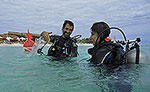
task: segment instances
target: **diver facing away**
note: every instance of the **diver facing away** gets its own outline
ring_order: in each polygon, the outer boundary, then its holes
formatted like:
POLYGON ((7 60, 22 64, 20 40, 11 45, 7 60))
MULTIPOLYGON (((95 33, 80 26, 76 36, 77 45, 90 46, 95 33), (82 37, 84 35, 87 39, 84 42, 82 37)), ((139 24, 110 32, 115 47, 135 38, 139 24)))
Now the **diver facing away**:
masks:
POLYGON ((45 41, 49 43, 51 42, 52 44, 48 51, 47 57, 48 56, 52 56, 56 59, 62 59, 68 57, 77 57, 78 52, 77 51, 78 45, 77 47, 76 41, 77 43, 76 39, 71 38, 70 36, 72 33, 74 29, 74 25, 73 22, 69 21, 70 20, 65 20, 62 28, 62 34, 61 36, 57 35, 48 35, 52 33, 53 32, 45 32, 45 31, 41 33, 41 35, 44 39, 45 41))
POLYGON ((110 38, 106 38, 109 36, 110 32, 109 25, 104 22, 97 22, 93 24, 91 28, 91 34, 90 39, 93 43, 94 47, 89 49, 88 48, 88 53, 92 56, 90 60, 90 62, 94 64, 95 65, 107 65, 112 67, 115 68, 123 64, 124 64, 124 53, 125 53, 122 46, 120 44, 114 43, 112 42, 110 38))

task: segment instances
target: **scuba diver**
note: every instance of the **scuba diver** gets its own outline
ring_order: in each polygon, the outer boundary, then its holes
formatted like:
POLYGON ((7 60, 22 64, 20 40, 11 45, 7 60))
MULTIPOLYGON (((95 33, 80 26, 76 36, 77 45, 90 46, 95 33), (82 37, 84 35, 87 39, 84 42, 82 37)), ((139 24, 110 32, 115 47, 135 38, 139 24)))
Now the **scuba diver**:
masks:
POLYGON ((122 46, 120 44, 114 43, 112 42, 110 38, 106 38, 109 36, 110 32, 109 26, 104 22, 97 22, 93 24, 91 28, 91 34, 90 39, 93 43, 94 47, 89 49, 88 48, 88 53, 92 56, 90 60, 89 61, 95 65, 106 65, 110 66, 114 68, 119 66, 125 63, 124 60, 124 53, 125 53, 122 46))
MULTIPOLYGON (((91 57, 89 60, 92 65, 97 66, 99 67, 95 68, 100 72, 100 76, 99 74, 98 78, 96 73, 96 78, 104 80, 106 80, 107 76, 112 76, 114 77, 109 78, 112 82, 108 83, 105 82, 107 81, 101 81, 101 83, 97 82, 96 83, 97 86, 103 87, 104 84, 108 85, 108 89, 99 91, 113 91, 130 92, 132 89, 131 81, 139 79, 138 78, 137 76, 131 80, 130 81, 131 74, 135 73, 135 68, 136 69, 140 68, 139 67, 139 66, 130 69, 130 70, 133 69, 134 71, 130 71, 133 73, 125 73, 127 72, 126 70, 129 70, 130 66, 127 65, 132 64, 138 64, 145 63, 148 61, 145 53, 141 51, 139 47, 140 47, 138 43, 142 40, 140 38, 136 38, 136 40, 127 40, 125 35, 123 31, 120 29, 116 27, 110 27, 104 22, 97 22, 93 24, 91 28, 91 34, 90 39, 93 43, 94 47, 88 49, 88 53, 92 56, 91 57), (118 31, 123 35, 124 39, 124 41, 119 41, 122 42, 121 45, 117 43, 113 43, 109 37, 111 29, 114 29, 118 31), (122 72, 121 70, 124 70, 125 68, 125 71, 122 72), (113 73, 117 71, 120 71, 116 73, 113 73), (118 87, 118 84, 122 84, 120 85, 118 87), (123 45, 124 47, 124 48, 122 47, 123 45), (125 87, 126 89, 126 90, 124 89, 125 87), (104 76, 105 74, 105 78, 104 76), (112 81, 116 81, 114 82, 112 81), (105 79, 102 79, 103 78, 105 79), (129 81, 131 82, 128 82, 129 81)), ((139 70, 136 70, 136 73, 139 77, 139 75, 137 71, 139 70)), ((105 89, 105 86, 104 88, 101 89, 105 89)))
POLYGON ((94 47, 89 49, 88 48, 88 53, 92 56, 90 60, 89 61, 95 65, 104 65, 109 66, 113 68, 115 68, 121 65, 129 63, 131 64, 135 63, 136 64, 142 63, 146 63, 148 59, 146 54, 141 50, 140 51, 140 47, 138 43, 142 41, 141 40, 140 38, 136 38, 136 40, 127 40, 125 35, 123 31, 120 29, 116 27, 110 27, 104 22, 97 22, 93 24, 91 28, 91 34, 90 39, 93 43, 94 47), (106 38, 109 36, 110 32, 111 29, 115 29, 117 30, 123 35, 124 41, 122 41, 121 45, 117 43, 113 43, 110 38, 106 38), (125 48, 125 51, 124 48, 122 46, 126 47, 125 48))
MULTIPOLYGON (((61 36, 57 35, 50 35, 49 37, 49 34, 53 33, 51 32, 45 32, 45 31, 41 33, 41 35, 47 43, 53 42, 52 43, 52 44, 48 51, 47 57, 48 56, 53 56, 53 59, 62 59, 68 57, 77 57, 78 54, 77 49, 78 47, 76 43, 77 41, 76 42, 76 37, 72 37, 72 39, 70 36, 72 33, 74 29, 74 25, 73 22, 69 21, 70 20, 65 20, 62 28, 62 34, 61 36)), ((40 48, 37 52, 40 54, 42 53, 40 48)))

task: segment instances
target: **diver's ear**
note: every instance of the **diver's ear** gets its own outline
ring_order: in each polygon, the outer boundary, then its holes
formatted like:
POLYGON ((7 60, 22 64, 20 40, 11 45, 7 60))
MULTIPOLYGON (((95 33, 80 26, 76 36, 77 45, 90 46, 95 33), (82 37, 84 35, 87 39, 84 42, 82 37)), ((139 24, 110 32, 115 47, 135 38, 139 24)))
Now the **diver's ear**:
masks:
POLYGON ((64 28, 62 28, 62 33, 64 33, 64 28))
POLYGON ((103 33, 99 36, 101 40, 102 39, 104 38, 104 34, 103 33))
POLYGON ((99 38, 98 36, 96 44, 99 44, 101 40, 100 36, 99 38))
POLYGON ((104 39, 104 34, 103 33, 99 36, 97 37, 99 37, 97 42, 99 43, 100 42, 104 39))

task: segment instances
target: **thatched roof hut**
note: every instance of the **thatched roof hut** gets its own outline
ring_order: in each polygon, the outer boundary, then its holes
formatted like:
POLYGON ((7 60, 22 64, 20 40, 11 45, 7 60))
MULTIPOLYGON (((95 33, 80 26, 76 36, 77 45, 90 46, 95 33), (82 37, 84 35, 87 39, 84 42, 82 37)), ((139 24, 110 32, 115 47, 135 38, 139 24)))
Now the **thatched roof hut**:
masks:
MULTIPOLYGON (((39 38, 40 36, 40 34, 32 34, 31 32, 31 36, 34 38, 39 38)), ((27 37, 28 33, 21 33, 21 37, 27 38, 28 36, 27 37)))
MULTIPOLYGON (((0 39, 7 40, 11 41, 9 40, 14 41, 18 41, 19 39, 19 42, 21 37, 26 38, 27 38, 27 34, 29 33, 25 33, 13 32, 7 32, 9 33, 1 34, 0 35, 2 38, 0 39)), ((34 41, 36 39, 34 38, 39 38, 40 36, 40 34, 32 34, 31 32, 31 34, 33 38, 34 41)), ((22 39, 21 38, 21 40, 22 40, 22 39)))
POLYGON ((17 38, 19 37, 15 35, 2 35, 3 39, 7 39, 5 38, 9 37, 13 38, 10 40, 19 40, 17 38))
POLYGON ((1 39, 4 37, 0 36, 0 40, 1 39))
POLYGON ((0 39, 2 39, 3 38, 1 33, 0 35, 0 39))
POLYGON ((17 32, 8 32, 8 35, 15 35, 21 37, 21 33, 17 32))
POLYGON ((38 38, 40 37, 40 34, 31 34, 33 37, 38 38))

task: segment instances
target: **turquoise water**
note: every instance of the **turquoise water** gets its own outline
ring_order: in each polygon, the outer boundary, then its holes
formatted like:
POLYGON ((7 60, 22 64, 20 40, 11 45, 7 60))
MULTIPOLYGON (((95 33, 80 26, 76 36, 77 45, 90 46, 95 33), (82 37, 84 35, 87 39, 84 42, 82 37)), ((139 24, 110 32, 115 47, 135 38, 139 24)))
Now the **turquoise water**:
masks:
MULTIPOLYGON (((120 70, 113 72, 106 72, 105 69, 100 69, 96 67, 90 65, 86 60, 90 58, 90 57, 87 52, 88 46, 79 46, 79 57, 66 60, 67 61, 51 61, 50 62, 49 57, 37 55, 29 56, 23 53, 23 48, 21 47, 0 47, 0 92, 149 92, 150 90, 150 86, 149 88, 150 82, 150 60, 148 60, 147 64, 143 64, 135 65, 137 64, 132 65, 124 66, 120 70)), ((142 46, 142 48, 141 49, 147 53, 148 57, 150 57, 149 53, 150 49, 150 46, 142 46)))

